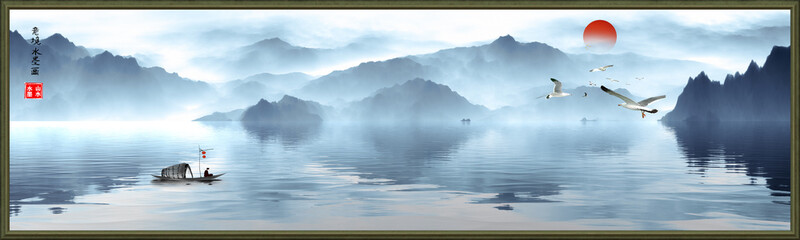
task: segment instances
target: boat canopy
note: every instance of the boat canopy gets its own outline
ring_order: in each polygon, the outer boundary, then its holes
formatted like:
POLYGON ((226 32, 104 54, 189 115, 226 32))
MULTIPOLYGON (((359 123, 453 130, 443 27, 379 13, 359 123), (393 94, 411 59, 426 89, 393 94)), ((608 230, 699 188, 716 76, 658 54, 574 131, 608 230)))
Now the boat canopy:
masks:
POLYGON ((188 170, 192 177, 193 179, 193 174, 189 165, 190 164, 184 163, 179 163, 162 169, 161 174, 162 177, 173 178, 186 178, 185 172, 188 170))

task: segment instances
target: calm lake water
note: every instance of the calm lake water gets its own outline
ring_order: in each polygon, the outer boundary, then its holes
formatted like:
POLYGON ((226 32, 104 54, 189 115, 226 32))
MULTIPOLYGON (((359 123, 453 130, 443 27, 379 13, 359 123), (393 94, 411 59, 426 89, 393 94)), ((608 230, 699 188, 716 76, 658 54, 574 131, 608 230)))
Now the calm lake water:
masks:
POLYGON ((788 122, 761 124, 681 124, 670 126, 657 122, 601 122, 539 123, 524 125, 445 124, 433 125, 376 125, 334 124, 291 126, 252 126, 239 123, 163 122, 10 122, 10 226, 12 230, 50 229, 85 230, 327 230, 458 230, 462 229, 521 230, 670 230, 723 229, 789 230, 790 127, 788 122), (154 181, 151 174, 160 174, 161 168, 186 161, 198 175, 198 145, 212 149, 201 163, 203 169, 209 167, 212 173, 228 173, 214 183, 154 181))

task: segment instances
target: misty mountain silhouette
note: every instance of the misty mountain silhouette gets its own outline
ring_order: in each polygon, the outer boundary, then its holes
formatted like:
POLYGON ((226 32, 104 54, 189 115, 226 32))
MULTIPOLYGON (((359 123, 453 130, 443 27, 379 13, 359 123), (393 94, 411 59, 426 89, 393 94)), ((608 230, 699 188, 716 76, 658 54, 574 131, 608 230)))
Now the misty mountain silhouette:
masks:
MULTIPOLYGON (((571 99, 544 102, 532 100, 540 93, 527 90, 538 88, 552 88, 552 82, 533 80, 554 77, 562 80, 566 87, 582 86, 594 79, 599 83, 607 75, 589 75, 587 66, 595 66, 601 58, 615 59, 615 69, 600 74, 613 74, 627 65, 625 74, 638 74, 656 65, 660 67, 677 66, 677 70, 665 74, 680 75, 691 67, 701 67, 706 65, 688 61, 650 58, 632 54, 608 55, 568 55, 546 44, 537 42, 521 43, 509 35, 499 37, 491 43, 477 46, 446 49, 433 53, 395 58, 383 61, 367 62, 314 79, 308 75, 296 72, 284 74, 266 73, 270 68, 281 68, 278 72, 287 72, 290 68, 282 68, 280 64, 295 62, 304 66, 316 65, 313 59, 335 59, 339 54, 355 57, 351 49, 370 50, 362 44, 352 44, 336 49, 317 49, 294 46, 278 38, 269 38, 241 48, 231 57, 246 59, 248 54, 270 63, 254 61, 253 69, 257 74, 218 85, 219 93, 204 82, 187 79, 158 67, 142 68, 135 58, 116 56, 106 50, 91 57, 86 48, 76 45, 60 34, 45 38, 39 48, 43 65, 39 76, 30 79, 30 54, 34 47, 17 31, 10 34, 10 60, 11 89, 21 89, 24 82, 38 79, 45 84, 45 99, 33 101, 11 97, 11 120, 129 120, 162 119, 172 113, 187 113, 188 109, 228 110, 246 107, 259 99, 277 98, 287 94, 314 101, 345 106, 348 101, 360 101, 372 97, 378 90, 403 84, 409 79, 433 79, 470 103, 496 108, 510 106, 492 114, 497 116, 513 110, 526 112, 515 114, 533 119, 545 112, 562 111, 560 116, 595 119, 609 112, 597 110, 606 107, 616 107, 615 99, 592 102, 587 105, 574 102, 587 99, 571 99)), ((769 57, 765 66, 757 76, 779 77, 782 73, 788 80, 788 74, 776 69, 771 70, 778 60, 769 57)), ((331 62, 318 62, 320 66, 340 63, 341 58, 331 62)), ((653 86, 657 87, 660 82, 644 74, 653 86)), ((217 115, 215 119, 235 119, 226 115, 217 115)), ((731 83, 737 82, 737 75, 727 77, 731 83)), ((588 99, 604 95, 590 92, 588 99)), ((750 79, 749 69, 741 78, 750 79)), ((750 103, 761 104, 757 98, 750 103)), ((621 107, 610 111, 625 111, 621 107)), ((579 93, 584 90, 571 88, 579 93)), ((760 84, 754 87, 774 85, 760 84)), ((588 87, 586 91, 598 90, 588 87)), ((231 62, 215 64, 221 66, 231 62)))
POLYGON ((85 48, 76 45, 58 33, 41 41, 41 45, 33 46, 16 31, 11 33, 11 40, 10 85, 11 89, 23 89, 24 82, 39 81, 44 83, 44 99, 33 101, 20 98, 11 98, 10 116, 11 120, 129 120, 162 119, 170 114, 184 110, 185 104, 197 104, 207 101, 216 95, 213 89, 206 83, 183 78, 174 73, 168 73, 161 67, 142 68, 134 58, 117 56, 106 51, 94 56, 89 56, 85 48), (31 52, 37 47, 41 53, 39 76, 30 76, 31 52))
POLYGON ((244 113, 245 109, 237 109, 227 112, 215 112, 209 115, 204 116, 196 119, 192 121, 240 121, 243 113, 244 113))
POLYGON ((41 43, 55 49, 59 50, 58 54, 59 53, 63 54, 68 57, 72 59, 76 59, 88 56, 90 55, 86 48, 81 46, 77 46, 73 43, 60 34, 57 33, 41 41, 41 43))
POLYGON ((250 76, 246 78, 230 81, 224 84, 228 86, 225 88, 233 88, 238 85, 249 82, 256 82, 266 86, 270 86, 272 88, 288 91, 289 90, 293 90, 304 86, 307 82, 313 78, 307 74, 296 72, 292 72, 294 73, 280 74, 262 73, 250 76))
POLYGON ((437 76, 436 71, 430 67, 424 66, 408 58, 395 58, 390 60, 375 62, 370 62, 362 63, 357 66, 341 71, 335 71, 327 75, 311 81, 308 85, 299 90, 298 95, 311 99, 325 102, 329 102, 338 99, 346 101, 351 101, 361 99, 381 88, 387 87, 397 84, 419 77, 424 77, 437 76))
POLYGON ((394 86, 378 90, 370 96, 352 104, 349 110, 359 119, 372 122, 389 122, 400 121, 405 122, 410 121, 414 122, 421 121, 457 121, 464 118, 476 118, 481 117, 489 111, 485 107, 471 104, 468 100, 446 86, 427 80, 417 78, 394 86))
POLYGON ((271 124, 300 123, 318 123, 323 121, 323 117, 326 116, 324 107, 318 103, 311 101, 306 101, 287 95, 285 95, 280 101, 274 102, 270 102, 264 99, 259 100, 257 104, 247 108, 242 114, 241 121, 246 122, 254 122, 271 124))
POLYGON ((790 48, 786 47, 775 46, 767 58, 763 67, 759 67, 753 60, 743 75, 737 72, 733 75, 728 74, 723 84, 717 81, 712 81, 703 71, 694 78, 690 78, 679 98, 674 110, 664 115, 663 121, 789 121, 791 111, 790 48))
POLYGON ((268 38, 255 43, 244 48, 246 48, 252 50, 258 50, 262 48, 270 48, 274 49, 278 48, 287 49, 308 49, 310 48, 306 48, 294 46, 284 41, 279 38, 268 38))
POLYGON ((522 106, 531 98, 523 90, 535 87, 553 87, 549 81, 535 81, 535 79, 547 79, 551 77, 566 79, 566 86, 585 85, 591 80, 598 82, 610 76, 632 80, 636 77, 645 76, 649 78, 647 84, 658 86, 660 79, 666 76, 683 75, 689 76, 702 69, 717 69, 698 62, 679 60, 652 58, 634 54, 606 55, 568 55, 556 48, 540 42, 521 43, 509 35, 498 38, 491 43, 477 46, 445 49, 433 53, 409 56, 382 61, 363 63, 345 70, 335 72, 311 81, 308 85, 296 92, 297 96, 325 103, 340 101, 355 101, 367 96, 376 90, 398 84, 412 78, 435 79, 438 83, 446 85, 474 103, 497 108, 504 106, 522 106), (607 63, 603 59, 612 59, 623 71, 611 71, 607 73, 588 73, 589 67, 607 63))
POLYGON ((372 52, 381 50, 376 46, 361 44, 350 44, 343 47, 329 49, 323 48, 312 48, 293 45, 279 38, 268 38, 249 45, 240 47, 217 57, 203 57, 191 60, 193 63, 225 74, 234 78, 240 78, 266 72, 280 74, 294 72, 311 72, 319 69, 338 65, 360 59, 372 52))
POLYGON ((242 108, 248 106, 262 98, 273 99, 279 98, 307 84, 313 77, 302 73, 275 74, 265 73, 261 73, 246 78, 229 81, 218 85, 220 94, 220 98, 213 104, 206 107, 213 109, 223 109, 242 108))
POLYGON ((527 84, 532 75, 550 75, 569 72, 572 64, 566 54, 543 43, 519 43, 513 37, 506 35, 489 44, 471 47, 463 47, 441 50, 435 53, 397 58, 384 61, 363 63, 355 67, 332 73, 314 80, 299 91, 298 95, 324 102, 328 102, 338 99, 346 101, 358 100, 379 89, 401 83, 413 78, 434 79, 454 89, 469 99, 480 100, 490 94, 481 85, 489 84, 499 91, 510 91, 518 89, 520 83, 527 84), (343 92, 349 93, 343 96, 343 92))

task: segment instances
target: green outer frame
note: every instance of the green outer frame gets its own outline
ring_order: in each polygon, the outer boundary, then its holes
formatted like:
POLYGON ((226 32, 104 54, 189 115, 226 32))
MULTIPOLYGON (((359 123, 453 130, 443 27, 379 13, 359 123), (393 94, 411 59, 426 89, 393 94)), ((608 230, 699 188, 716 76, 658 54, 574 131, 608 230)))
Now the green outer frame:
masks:
POLYGON ((0 67, 0 124, 1 143, 0 148, 0 234, 0 239, 105 239, 109 238, 128 239, 154 239, 158 238, 183 239, 244 239, 285 238, 304 239, 337 238, 362 239, 433 238, 458 239, 470 238, 477 239, 527 239, 536 238, 559 239, 800 239, 798 229, 798 196, 800 192, 798 155, 800 148, 798 110, 799 78, 798 65, 798 30, 800 1, 711 1, 707 0, 695 1, 678 0, 658 1, 619 1, 615 0, 562 2, 558 1, 475 1, 441 0, 428 1, 412 0, 390 1, 383 0, 371 1, 366 0, 352 1, 335 0, 331 1, 289 1, 285 0, 275 1, 195 1, 173 0, 133 1, 35 1, 3 0, 0 4, 0 55, 2 59, 0 67), (791 29, 791 148, 791 219, 789 231, 9 231, 9 128, 9 63, 9 9, 791 9, 791 29))

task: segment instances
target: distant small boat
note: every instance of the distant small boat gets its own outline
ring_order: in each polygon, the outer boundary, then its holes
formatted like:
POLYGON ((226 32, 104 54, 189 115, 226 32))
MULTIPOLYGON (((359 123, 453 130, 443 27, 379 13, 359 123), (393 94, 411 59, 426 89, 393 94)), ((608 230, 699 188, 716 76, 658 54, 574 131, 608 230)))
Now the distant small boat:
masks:
POLYGON ((583 118, 579 121, 583 122, 592 121, 597 121, 597 119, 590 120, 584 117, 585 118, 583 118))

